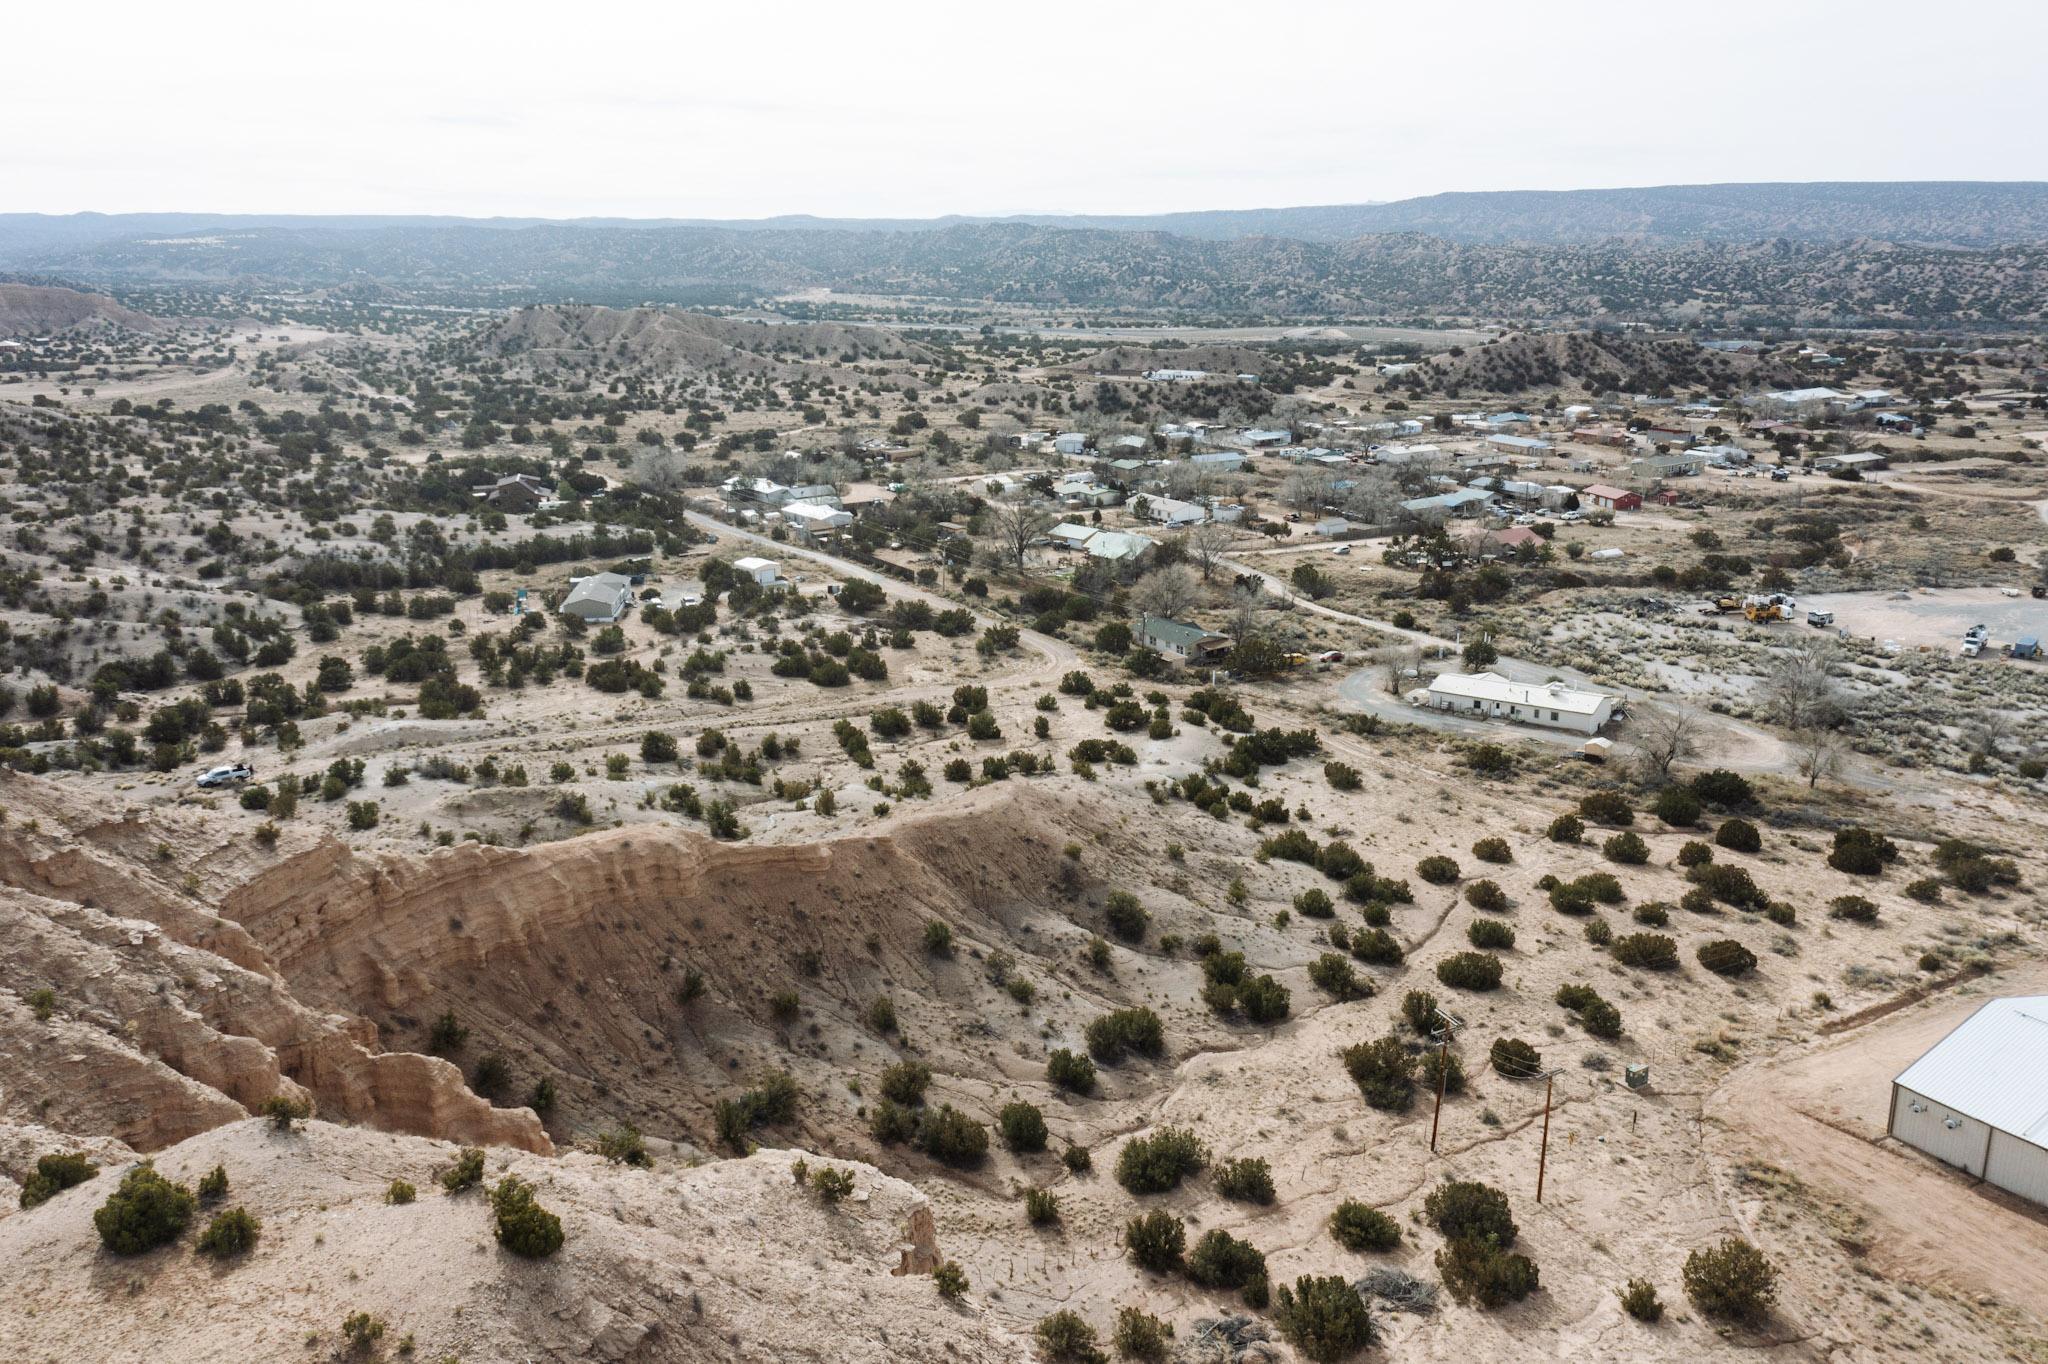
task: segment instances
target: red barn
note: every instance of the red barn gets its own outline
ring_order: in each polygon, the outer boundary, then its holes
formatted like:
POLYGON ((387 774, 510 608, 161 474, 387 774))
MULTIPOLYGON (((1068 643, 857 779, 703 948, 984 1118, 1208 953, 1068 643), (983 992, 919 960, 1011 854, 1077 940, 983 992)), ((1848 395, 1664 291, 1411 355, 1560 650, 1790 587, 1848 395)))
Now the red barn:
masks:
POLYGON ((1594 484, 1581 489, 1579 493, 1582 502, 1597 509, 1612 510, 1633 510, 1641 508, 1642 500, 1640 494, 1608 485, 1594 484))

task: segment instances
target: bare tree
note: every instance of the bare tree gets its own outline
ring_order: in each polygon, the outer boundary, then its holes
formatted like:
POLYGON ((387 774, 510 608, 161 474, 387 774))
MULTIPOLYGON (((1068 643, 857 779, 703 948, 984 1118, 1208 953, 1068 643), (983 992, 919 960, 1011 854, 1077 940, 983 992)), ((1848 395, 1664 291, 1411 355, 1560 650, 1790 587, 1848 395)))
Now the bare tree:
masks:
POLYGON ((1183 536, 1183 540, 1190 559, 1198 568, 1205 583, 1211 580, 1215 569, 1232 544, 1233 533, 1226 524, 1210 521, 1197 525, 1183 536))
POLYGON ((1238 643, 1262 639, 1268 634, 1268 628, 1262 612, 1266 609, 1265 596, 1255 579, 1251 587, 1238 589, 1233 592, 1228 634, 1238 643))
POLYGON ((1639 756, 1645 775, 1668 781, 1672 768, 1679 760, 1692 756, 1697 750, 1698 720, 1689 710, 1657 708, 1644 711, 1636 721, 1635 732, 1639 756))
POLYGON ((1036 504, 1025 502, 1008 503, 991 502, 985 513, 986 520, 997 543, 999 558, 1021 573, 1024 567, 1026 553, 1032 543, 1056 522, 1051 512, 1036 504))
POLYGON ((1174 564, 1153 571, 1138 580, 1132 590, 1132 601, 1139 611, 1146 615, 1169 619, 1180 619, 1191 609, 1199 594, 1199 586, 1193 572, 1184 565, 1174 564))
POLYGON ((1423 647, 1415 645, 1395 645, 1379 651, 1377 656, 1385 668, 1384 684, 1388 693, 1397 696, 1401 695, 1408 676, 1411 672, 1418 675, 1425 657, 1423 647))
POLYGON ((632 479, 642 490, 659 495, 672 495, 684 487, 684 460, 679 452, 668 446, 646 447, 635 459, 632 468, 632 479))
POLYGON ((1797 751, 1796 770, 1808 780, 1809 789, 1817 789, 1821 782, 1839 775, 1844 761, 1844 741, 1837 731, 1822 727, 1814 727, 1800 732, 1796 737, 1797 751))
POLYGON ((1844 692, 1838 680, 1839 658, 1833 643, 1823 638, 1811 638, 1776 655, 1761 683, 1758 694, 1771 715, 1778 723, 1795 730, 1824 729, 1838 723, 1846 710, 1844 692))

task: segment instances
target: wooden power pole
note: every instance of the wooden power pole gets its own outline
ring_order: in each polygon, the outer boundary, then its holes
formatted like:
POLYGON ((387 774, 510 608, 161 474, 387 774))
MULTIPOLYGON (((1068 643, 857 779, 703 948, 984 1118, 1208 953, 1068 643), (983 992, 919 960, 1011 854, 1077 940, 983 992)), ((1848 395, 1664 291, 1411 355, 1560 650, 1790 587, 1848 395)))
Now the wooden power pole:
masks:
POLYGON ((1542 1200, 1547 1161, 1547 1142, 1550 1123, 1552 1093, 1554 1085, 1555 1070, 1546 1075, 1546 1095, 1543 1119, 1542 1136, 1539 1157, 1539 1172, 1536 1193, 1536 1201, 1540 1204, 1542 1200))
POLYGON ((1430 1150, 1436 1154, 1442 1103, 1446 1092, 1448 1072, 1448 1049, 1452 1034, 1459 1021, 1455 1016, 1436 1010, 1434 1015, 1440 1020, 1437 1031, 1441 1039, 1439 1063, 1439 1079, 1433 1115, 1430 1150))

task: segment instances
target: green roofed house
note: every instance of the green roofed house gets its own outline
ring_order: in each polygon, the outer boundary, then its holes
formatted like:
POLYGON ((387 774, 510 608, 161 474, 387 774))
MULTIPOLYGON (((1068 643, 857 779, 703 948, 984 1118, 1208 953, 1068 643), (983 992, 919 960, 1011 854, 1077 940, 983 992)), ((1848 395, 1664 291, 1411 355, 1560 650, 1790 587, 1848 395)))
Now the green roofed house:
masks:
POLYGON ((1218 661, 1229 652, 1231 645, 1229 638, 1205 630, 1198 626, 1150 615, 1141 618, 1136 634, 1139 645, 1163 656, 1194 664, 1205 664, 1218 661))

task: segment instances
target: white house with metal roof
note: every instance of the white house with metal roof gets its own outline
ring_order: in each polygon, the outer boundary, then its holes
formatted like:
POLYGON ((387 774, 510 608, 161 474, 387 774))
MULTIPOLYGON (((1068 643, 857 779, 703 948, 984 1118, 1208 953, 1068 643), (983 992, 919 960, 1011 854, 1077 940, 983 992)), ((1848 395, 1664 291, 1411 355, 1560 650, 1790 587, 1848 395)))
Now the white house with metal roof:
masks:
POLYGON ((2048 995, 2006 997, 1987 1002, 1899 1075, 1893 1081, 1888 1135, 2001 1189, 2040 1204, 2048 1205, 2048 995))
POLYGON ((1610 694, 1578 689, 1560 681, 1537 684, 1516 682, 1500 674, 1488 671, 1474 674, 1444 673, 1433 679, 1427 691, 1427 703, 1436 709, 1477 717, 1502 719, 1589 734, 1597 733, 1611 719, 1617 698, 1610 694))

